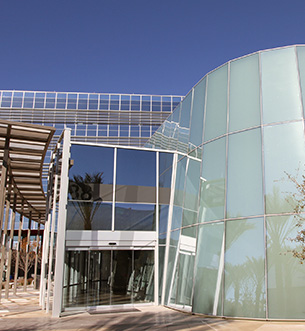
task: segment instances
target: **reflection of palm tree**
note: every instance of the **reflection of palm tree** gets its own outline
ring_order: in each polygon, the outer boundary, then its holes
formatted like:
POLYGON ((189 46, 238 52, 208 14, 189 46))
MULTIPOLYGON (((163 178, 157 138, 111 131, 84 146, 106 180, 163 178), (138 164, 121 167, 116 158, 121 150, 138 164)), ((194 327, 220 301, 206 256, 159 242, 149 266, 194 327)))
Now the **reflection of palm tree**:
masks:
MULTIPOLYGON (((225 272, 226 276, 225 278, 226 298, 231 297, 228 293, 230 288, 233 288, 234 292, 234 306, 233 310, 236 312, 230 311, 231 308, 227 308, 229 315, 235 315, 237 311, 239 311, 239 315, 246 304, 245 300, 250 298, 252 292, 252 288, 250 292, 249 288, 251 282, 248 281, 249 275, 248 276, 247 262, 242 263, 238 264, 231 263, 227 261, 225 264, 225 272)), ((228 223, 233 227, 229 231, 229 237, 227 237, 226 246, 226 252, 228 253, 230 249, 243 234, 255 228, 255 223, 247 220, 235 220, 228 223)))
POLYGON ((247 274, 245 267, 243 264, 234 265, 230 263, 226 263, 225 268, 226 273, 230 276, 225 278, 226 291, 227 290, 228 291, 231 286, 233 287, 234 291, 234 306, 237 307, 239 306, 240 297, 241 293, 241 289, 243 284, 243 282, 246 278, 247 274))
POLYGON ((285 197, 283 196, 283 192, 281 192, 279 186, 274 185, 272 193, 266 194, 266 207, 267 213, 277 213, 288 212, 292 212, 295 207, 295 201, 292 195, 290 194, 285 197))
MULTIPOLYGON (((73 180, 70 180, 69 187, 69 192, 72 198, 72 202, 76 210, 80 215, 84 223, 84 230, 92 230, 92 222, 96 213, 100 207, 100 203, 94 202, 93 197, 92 184, 103 184, 103 172, 98 172, 91 174, 86 173, 85 176, 77 175, 73 175, 73 180)), ((101 197, 97 200, 101 201, 101 197)))
POLYGON ((248 275, 251 279, 253 282, 253 289, 249 289, 252 290, 254 294, 255 292, 255 299, 254 303, 255 307, 255 311, 254 316, 260 316, 264 311, 264 303, 261 297, 262 294, 264 294, 263 288, 264 282, 264 258, 262 257, 257 258, 253 257, 249 258, 250 257, 247 257, 247 261, 244 265, 248 275))
MULTIPOLYGON (((283 215, 281 216, 275 216, 267 218, 268 250, 268 255, 272 257, 268 261, 268 266, 269 274, 274 276, 274 281, 269 286, 269 290, 275 300, 281 302, 282 307, 282 311, 286 311, 288 308, 288 299, 291 295, 292 283, 294 277, 293 274, 297 271, 297 260, 291 258, 291 236, 295 230, 296 219, 291 215, 283 215)), ((285 210, 291 209, 295 202, 294 197, 291 193, 285 198, 281 197, 279 190, 274 187, 273 194, 268 196, 269 203, 276 209, 271 209, 279 212, 285 210)), ((273 277, 269 276, 269 280, 273 277)))

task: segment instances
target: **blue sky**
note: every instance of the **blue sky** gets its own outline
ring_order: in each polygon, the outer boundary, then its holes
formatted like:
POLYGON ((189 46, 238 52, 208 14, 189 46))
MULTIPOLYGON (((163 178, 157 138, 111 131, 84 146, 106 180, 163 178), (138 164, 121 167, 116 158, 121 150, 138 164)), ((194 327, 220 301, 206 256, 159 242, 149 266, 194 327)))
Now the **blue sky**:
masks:
POLYGON ((0 0, 0 89, 135 93, 160 94, 186 94, 206 73, 229 60, 258 50, 280 46, 305 43, 305 0, 156 0, 152 1, 144 0, 26 0, 0 0))

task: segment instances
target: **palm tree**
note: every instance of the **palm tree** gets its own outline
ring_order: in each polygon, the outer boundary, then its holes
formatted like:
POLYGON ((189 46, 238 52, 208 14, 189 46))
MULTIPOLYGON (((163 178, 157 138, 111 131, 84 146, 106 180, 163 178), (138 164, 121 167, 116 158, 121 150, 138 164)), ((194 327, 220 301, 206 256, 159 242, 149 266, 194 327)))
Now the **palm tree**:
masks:
POLYGON ((100 207, 101 204, 96 201, 102 202, 102 199, 98 196, 94 198, 94 186, 98 185, 103 184, 103 172, 98 172, 93 174, 85 173, 85 176, 77 175, 73 175, 73 179, 69 182, 69 193, 72 199, 72 202, 76 210, 81 217, 83 221, 84 226, 84 230, 91 230, 94 217, 100 207))

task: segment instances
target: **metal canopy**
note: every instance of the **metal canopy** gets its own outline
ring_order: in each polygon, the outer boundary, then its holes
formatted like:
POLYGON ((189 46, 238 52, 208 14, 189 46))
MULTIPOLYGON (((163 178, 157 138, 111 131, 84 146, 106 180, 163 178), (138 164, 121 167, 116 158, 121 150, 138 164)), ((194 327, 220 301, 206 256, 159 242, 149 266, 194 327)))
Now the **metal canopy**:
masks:
POLYGON ((46 198, 42 184, 42 171, 44 158, 50 142, 56 129, 51 127, 0 120, 0 154, 1 174, 7 174, 6 189, 6 199, 10 201, 10 205, 19 213, 35 221, 44 222, 46 207, 46 198), (3 173, 3 167, 7 169, 3 173))

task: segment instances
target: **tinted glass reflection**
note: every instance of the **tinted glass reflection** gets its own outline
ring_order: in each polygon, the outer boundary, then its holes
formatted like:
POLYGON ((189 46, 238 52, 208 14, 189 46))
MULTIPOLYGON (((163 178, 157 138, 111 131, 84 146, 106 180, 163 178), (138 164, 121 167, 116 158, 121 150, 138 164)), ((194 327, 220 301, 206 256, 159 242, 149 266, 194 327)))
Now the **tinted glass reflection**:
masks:
POLYGON ((265 318, 266 314, 265 283, 265 263, 264 240, 264 223, 262 217, 257 219, 228 221, 226 225, 226 241, 225 264, 225 291, 224 316, 256 317, 265 318))
POLYGON ((151 186, 156 186, 156 159, 155 152, 134 150, 122 149, 118 149, 117 154, 117 172, 116 185, 128 185, 151 186))
POLYGON ((67 217, 66 230, 111 230, 112 218, 112 203, 107 203, 88 201, 83 201, 69 200, 67 208, 67 217))
POLYGON ((304 264, 300 264, 298 259, 294 257, 291 251, 295 249, 301 251, 302 245, 298 242, 290 241, 297 236, 297 230, 296 223, 292 215, 283 216, 267 217, 267 245, 268 267, 268 301, 269 317, 283 319, 287 318, 304 319, 305 317, 304 307, 305 287, 305 280, 304 276, 305 268, 304 264))
POLYGON ((222 297, 222 288, 223 262, 222 264, 223 255, 222 251, 224 242, 224 236, 223 234, 224 226, 223 222, 219 223, 209 224, 199 226, 197 250, 197 254, 195 262, 195 283, 194 288, 193 311, 197 313, 202 313, 216 315, 221 315, 222 297))
POLYGON ((226 133, 227 119, 227 85, 228 67, 229 66, 225 65, 208 75, 206 109, 204 141, 207 141, 211 139, 226 133))
POLYGON ((72 145, 71 150, 71 158, 74 162, 69 173, 69 194, 67 224, 67 229, 72 230, 111 230, 112 208, 112 204, 103 202, 112 202, 113 190, 113 149, 101 147, 78 145, 72 145))
POLYGON ((263 122, 268 123, 288 120, 299 119, 302 115, 302 110, 300 94, 299 80, 297 66, 296 56, 294 47, 284 48, 286 49, 273 50, 261 53, 262 82, 263 122))
POLYGON ((299 122, 273 126, 264 128, 264 140, 265 144, 264 148, 265 158, 266 198, 266 213, 292 212, 295 204, 292 194, 297 192, 294 184, 286 179, 286 173, 296 177, 300 182, 302 173, 304 173, 305 155, 304 132, 303 123, 299 122), (275 146, 280 146, 280 151, 275 146))
POLYGON ((124 230, 151 231, 155 230, 155 205, 139 204, 130 204, 116 203, 115 208, 115 230, 124 230))
POLYGON ((232 62, 230 68, 230 90, 229 113, 229 131, 234 131, 255 126, 260 124, 260 100, 259 93, 260 95, 259 76, 259 58, 258 53, 254 55, 245 57, 241 59, 232 62))
POLYGON ((201 185, 199 222, 204 222, 224 218, 225 196, 225 185, 226 163, 226 138, 221 138, 205 145, 203 152, 202 170, 201 185))
POLYGON ((204 115, 205 96, 206 86, 206 79, 203 79, 194 89, 194 93, 192 113, 191 120, 190 139, 189 143, 190 145, 189 149, 191 150, 201 144, 202 142, 203 121, 204 115))

